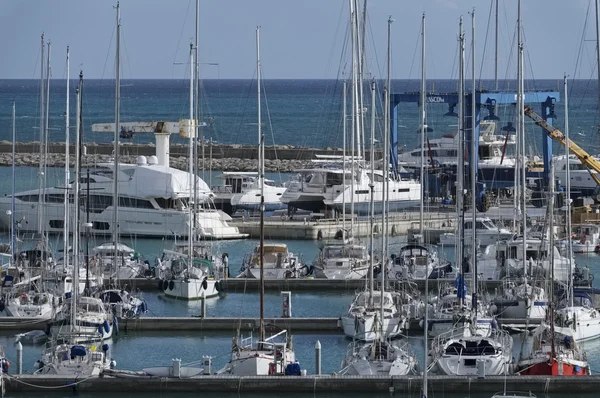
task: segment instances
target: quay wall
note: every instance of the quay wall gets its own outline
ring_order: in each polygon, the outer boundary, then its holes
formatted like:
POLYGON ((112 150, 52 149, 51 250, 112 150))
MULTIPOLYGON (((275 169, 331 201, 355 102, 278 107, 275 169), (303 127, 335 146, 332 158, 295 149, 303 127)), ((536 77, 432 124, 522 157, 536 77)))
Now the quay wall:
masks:
MULTIPOLYGON (((205 144, 203 150, 199 144, 199 154, 204 152, 204 162, 200 161, 206 169, 229 171, 256 171, 257 147, 246 145, 205 144)), ((316 155, 336 155, 341 156, 344 152, 339 148, 314 148, 280 145, 265 147, 265 170, 270 171, 281 171, 286 172, 307 166, 316 155)), ((39 142, 31 142, 23 143, 19 142, 15 144, 16 162, 17 166, 31 166, 39 164, 39 142)), ((155 155, 156 147, 153 143, 143 144, 121 143, 120 148, 123 163, 134 163, 137 156, 148 156, 155 155)), ((85 164, 90 165, 96 163, 109 161, 113 148, 112 144, 85 143, 86 155, 83 160, 85 164)), ((180 144, 171 144, 169 152, 172 167, 180 169, 187 169, 188 145, 180 144)), ((49 143, 47 147, 48 157, 48 164, 52 166, 64 166, 64 159, 65 147, 64 143, 49 143)), ((0 141, 0 166, 7 166, 12 164, 12 141, 0 141)), ((70 154, 75 154, 74 145, 70 145, 70 154)), ((70 161, 74 166, 74 157, 70 161)), ((371 154, 366 153, 366 160, 371 154)), ((379 152, 376 157, 381 157, 379 152)))
MULTIPOLYGON (((78 380, 62 376, 5 375, 3 379, 7 392, 33 392, 64 387, 72 391, 101 393, 102 392, 190 392, 205 391, 225 393, 270 392, 276 391, 322 393, 329 392, 387 392, 393 395, 414 394, 419 392, 421 387, 421 377, 417 375, 396 377, 362 376, 340 376, 336 375, 318 376, 248 376, 244 377, 208 375, 189 378, 169 378, 142 376, 136 376, 124 372, 119 376, 119 371, 111 371, 102 377, 78 380)), ((429 376, 428 388, 431 393, 460 393, 466 396, 476 393, 492 393, 506 389, 510 391, 530 391, 537 394, 550 393, 595 393, 600 385, 600 376, 577 377, 561 376, 550 377, 542 376, 490 376, 482 378, 471 377, 429 376)))

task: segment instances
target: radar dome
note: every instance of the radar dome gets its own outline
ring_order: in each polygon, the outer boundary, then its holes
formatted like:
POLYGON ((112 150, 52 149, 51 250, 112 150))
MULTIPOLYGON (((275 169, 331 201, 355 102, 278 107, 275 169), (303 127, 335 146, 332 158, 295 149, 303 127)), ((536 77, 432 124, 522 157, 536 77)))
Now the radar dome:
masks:
POLYGON ((145 156, 138 156, 136 159, 136 164, 139 166, 143 166, 147 165, 147 160, 145 156))

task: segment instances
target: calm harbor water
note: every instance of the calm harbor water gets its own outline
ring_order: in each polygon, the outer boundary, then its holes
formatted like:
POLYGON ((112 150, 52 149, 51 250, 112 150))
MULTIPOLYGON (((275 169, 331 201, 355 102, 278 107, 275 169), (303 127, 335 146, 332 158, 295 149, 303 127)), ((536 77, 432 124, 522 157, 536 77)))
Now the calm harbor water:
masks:
MULTIPOLYGON (((322 147, 342 147, 341 117, 342 83, 336 80, 289 80, 263 80, 264 90, 269 107, 269 120, 264 122, 266 144, 283 144, 322 147)), ((209 126, 203 130, 203 136, 222 143, 256 144, 256 81, 242 80, 206 80, 202 82, 202 113, 209 126)), ((179 120, 188 116, 189 82, 183 78, 178 80, 123 80, 121 92, 121 121, 179 120)), ((18 80, 0 79, 0 140, 11 140, 11 101, 16 100, 18 141, 26 142, 39 140, 39 92, 39 82, 35 80, 18 80)), ((590 80, 576 80, 569 83, 571 138, 592 153, 598 153, 600 144, 597 128, 598 122, 597 83, 590 80)), ((114 121, 114 80, 84 80, 84 132, 85 142, 112 142, 112 134, 91 133, 91 123, 108 123, 114 121)), ((64 142, 65 80, 53 79, 50 94, 50 123, 49 140, 64 142)), ((399 106, 399 148, 413 149, 417 144, 419 122, 416 104, 404 103, 399 106)), ((436 138, 456 130, 457 118, 443 116, 448 110, 448 103, 427 103, 427 126, 433 129, 428 138, 436 138)), ((526 80, 525 87, 529 90, 562 91, 562 80, 526 80)), ((528 120, 528 153, 541 154, 542 133, 528 120)), ((392 93, 419 92, 420 80, 392 80, 392 93)), ((427 84, 439 93, 457 92, 456 80, 429 80, 427 84)), ((500 118, 499 127, 515 120, 514 106, 502 106, 496 114, 500 118)), ((562 103, 557 102, 555 127, 563 128, 564 112, 562 103)), ((514 92, 516 86, 514 81, 500 81, 500 91, 514 92)), ((71 125, 75 125, 75 104, 74 97, 76 81, 72 81, 71 125)), ((138 134, 131 141, 141 143, 153 142, 153 137, 146 134, 138 134)), ((483 80, 476 86, 491 90, 494 82, 483 80)), ((175 134, 172 142, 183 142, 175 134)), ((383 135, 377 131, 377 140, 383 135)))

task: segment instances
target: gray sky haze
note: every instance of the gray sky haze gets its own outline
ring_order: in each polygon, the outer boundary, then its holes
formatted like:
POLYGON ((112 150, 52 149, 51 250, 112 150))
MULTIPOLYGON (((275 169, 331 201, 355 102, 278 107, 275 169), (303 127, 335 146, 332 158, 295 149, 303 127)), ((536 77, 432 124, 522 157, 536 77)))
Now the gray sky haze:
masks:
MULTIPOLYGON (((200 5, 200 31, 199 48, 201 62, 216 62, 219 66, 202 66, 202 78, 252 78, 255 70, 255 26, 261 25, 261 56, 265 78, 336 78, 349 21, 348 0, 201 0, 200 5)), ((82 67, 87 78, 114 78, 115 2, 103 0, 0 0, 0 78, 37 78, 39 74, 39 49, 41 32, 52 42, 53 78, 64 78, 66 45, 70 45, 72 77, 82 67)), ((368 22, 367 57, 370 71, 377 77, 384 77, 385 70, 387 18, 393 16, 393 79, 420 78, 419 40, 421 13, 426 12, 427 74, 429 78, 456 78, 457 33, 459 17, 464 16, 468 49, 471 41, 471 22, 469 12, 476 7, 477 76, 481 68, 482 78, 493 78, 494 26, 488 27, 491 0, 368 0, 368 22), (483 56, 486 33, 488 37, 483 56)), ((581 79, 596 75, 594 4, 593 0, 522 0, 526 52, 526 77, 530 79, 561 78, 564 72, 581 79), (579 67, 574 69, 582 46, 579 67)), ((195 0, 121 0, 123 78, 186 78, 186 66, 173 64, 187 61, 190 39, 194 37, 195 0)), ((515 34, 517 0, 500 0, 500 78, 515 78, 516 60, 515 34)))

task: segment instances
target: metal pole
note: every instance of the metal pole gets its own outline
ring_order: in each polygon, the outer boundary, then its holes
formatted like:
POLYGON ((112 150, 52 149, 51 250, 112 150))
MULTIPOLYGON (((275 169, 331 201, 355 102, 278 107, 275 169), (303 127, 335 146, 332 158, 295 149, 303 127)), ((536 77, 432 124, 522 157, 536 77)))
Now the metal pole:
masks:
POLYGON ((315 345, 315 374, 317 375, 321 375, 321 344, 319 340, 318 339, 315 345))
MULTIPOLYGON (((566 167, 566 205, 567 207, 566 212, 567 234, 568 250, 567 255, 569 276, 568 277, 568 284, 572 285, 572 256, 573 252, 571 235, 572 235, 571 204, 570 166, 569 155, 569 129, 568 96, 567 75, 565 72, 564 77, 564 89, 565 123, 564 131, 565 135, 565 145, 566 167)), ((573 307, 573 295, 569 285, 567 291, 568 293, 568 297, 569 307, 573 307)), ((554 230, 549 232, 553 234, 554 230)))
POLYGON ((43 206, 43 192, 42 194, 43 184, 44 167, 43 163, 44 143, 44 118, 45 114, 44 109, 45 97, 44 93, 45 91, 44 82, 45 70, 44 66, 45 66, 44 50, 45 48, 44 33, 41 34, 41 55, 40 84, 40 119, 39 123, 40 135, 40 152, 38 176, 39 179, 38 184, 38 206, 37 210, 38 230, 38 234, 42 235, 42 226, 43 222, 42 218, 43 214, 42 210, 43 206))
POLYGON ((260 50, 260 27, 256 27, 256 45, 257 67, 257 111, 259 144, 259 178, 261 199, 260 204, 260 332, 260 341, 265 341, 264 313, 264 212, 265 208, 264 191, 264 137, 261 126, 262 121, 261 116, 261 100, 260 79, 261 75, 260 50))
POLYGON ((70 181, 70 134, 69 130, 70 126, 69 114, 70 80, 70 53, 69 48, 67 45, 66 65, 67 63, 66 80, 66 100, 65 123, 65 180, 64 203, 63 237, 64 241, 63 248, 63 252, 65 269, 68 269, 69 259, 69 216, 70 200, 69 202, 70 191, 69 187, 70 181))
POLYGON ((16 251, 15 228, 15 197, 14 197, 16 190, 16 173, 15 160, 16 153, 15 149, 16 141, 16 105, 14 100, 12 103, 12 136, 13 140, 12 149, 12 187, 11 210, 11 214, 10 218, 11 224, 10 230, 11 238, 11 262, 14 262, 15 258, 16 251))
POLYGON ((473 285, 472 289, 473 311, 476 318, 477 315, 477 301, 476 292, 477 286, 476 257, 477 252, 476 241, 476 227, 476 187, 477 152, 478 139, 476 125, 476 91, 475 68, 475 9, 472 10, 472 46, 471 50, 472 60, 472 73, 471 120, 471 167, 471 186, 472 224, 472 239, 471 243, 472 259, 472 271, 473 285))
MULTIPOLYGON (((464 100, 465 95, 464 91, 465 65, 465 33, 463 29, 463 19, 461 15, 459 26, 460 55, 458 101, 458 140, 459 144, 457 153, 458 157, 457 165, 456 198, 456 205, 458 217, 457 223, 458 237, 456 264, 460 272, 464 274, 464 270, 462 265, 464 260, 464 249, 465 245, 464 238, 464 178, 465 164, 464 147, 465 143, 464 134, 464 109, 465 105, 464 100)), ((461 303, 465 299, 461 298, 461 303)))
POLYGON ((495 1, 495 89, 497 92, 498 88, 498 54, 499 32, 499 0, 493 0, 491 1, 495 1))
POLYGON ((421 37, 422 42, 421 51, 421 91, 420 95, 421 111, 421 157, 420 178, 421 186, 420 209, 419 219, 420 225, 419 231, 421 239, 424 239, 424 211, 425 189, 425 136, 426 128, 425 130, 426 116, 426 96, 425 92, 426 88, 425 73, 425 16, 424 12, 422 16, 421 37))
POLYGON ((111 276, 110 280, 112 283, 112 267, 116 270, 118 259, 118 219, 119 195, 118 191, 119 165, 119 142, 120 120, 120 31, 121 27, 120 12, 120 6, 118 1, 116 8, 116 17, 117 33, 116 38, 115 83, 115 120, 114 143, 114 149, 113 147, 114 156, 113 191, 114 189, 113 200, 113 243, 114 247, 113 258, 113 263, 111 269, 111 276))
POLYGON ((595 7, 596 29, 596 47, 597 63, 596 67, 597 71, 598 96, 598 103, 600 107, 600 25, 599 10, 600 6, 599 4, 599 0, 595 0, 595 7))

